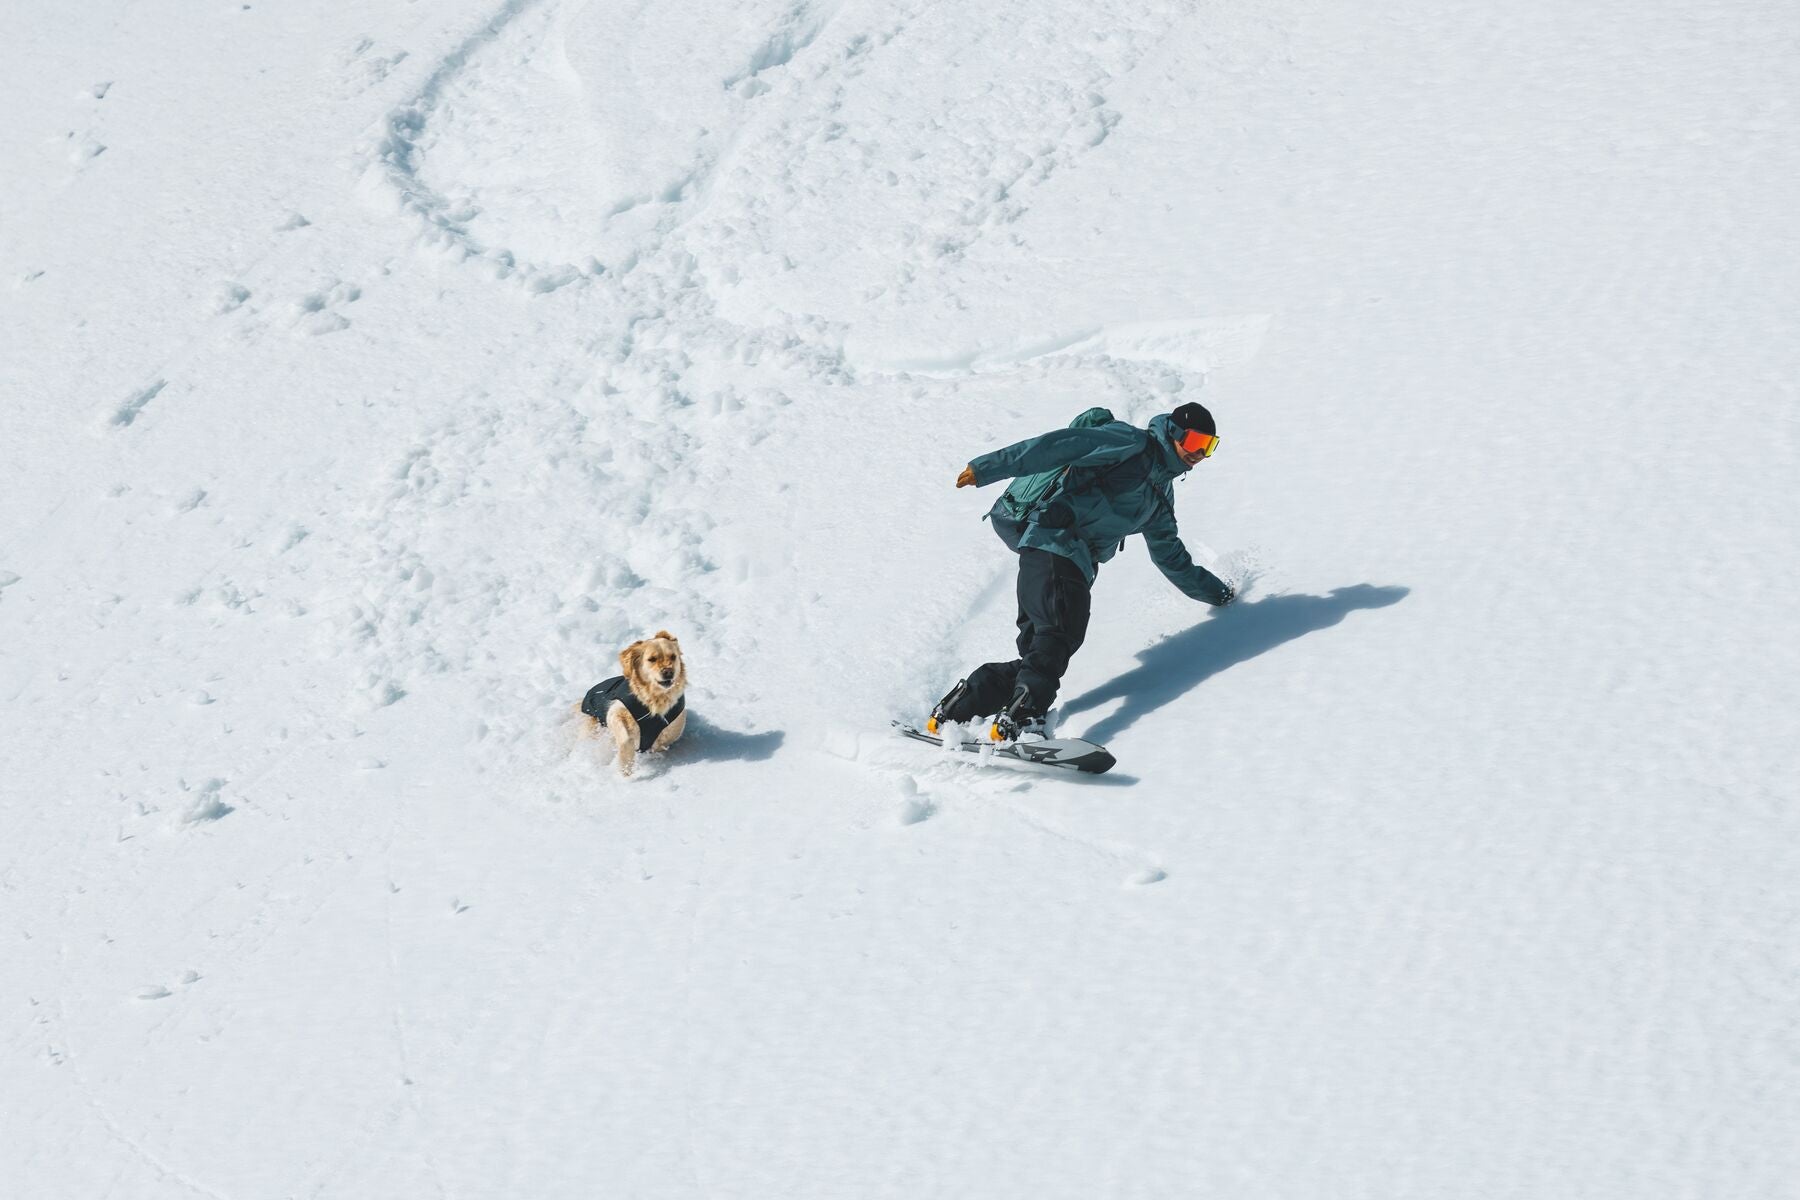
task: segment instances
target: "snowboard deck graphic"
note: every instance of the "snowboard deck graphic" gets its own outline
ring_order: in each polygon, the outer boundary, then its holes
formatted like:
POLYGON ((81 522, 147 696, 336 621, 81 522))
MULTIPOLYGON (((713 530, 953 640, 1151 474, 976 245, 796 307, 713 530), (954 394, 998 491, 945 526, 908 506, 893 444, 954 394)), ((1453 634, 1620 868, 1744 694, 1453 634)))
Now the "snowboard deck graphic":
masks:
MULTIPOLYGON (((1115 765, 1116 760, 1106 748, 1098 744, 1078 739, 1056 739, 997 745, 983 740, 966 739, 953 743, 953 748, 977 754, 990 750, 993 756, 1015 762, 1053 767, 1092 774, 1103 773, 1115 765)), ((894 720, 891 725, 903 736, 942 747, 945 740, 904 721, 894 720)))

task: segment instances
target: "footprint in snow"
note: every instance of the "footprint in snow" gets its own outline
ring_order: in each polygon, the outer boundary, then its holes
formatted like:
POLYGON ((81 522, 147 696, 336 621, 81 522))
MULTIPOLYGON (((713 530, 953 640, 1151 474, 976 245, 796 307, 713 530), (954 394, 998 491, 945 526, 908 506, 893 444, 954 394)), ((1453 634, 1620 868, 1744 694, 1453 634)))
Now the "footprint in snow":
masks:
POLYGON ((295 301, 293 308, 293 322, 296 329, 304 333, 316 336, 340 331, 349 328, 351 322, 337 309, 361 299, 361 287, 340 281, 334 281, 295 301))
POLYGON ((214 297, 213 310, 215 315, 222 315, 235 310, 243 305, 251 296, 250 291, 240 284, 230 283, 221 285, 214 297))
POLYGON ((339 56, 339 64, 343 74, 341 91, 346 95, 355 95, 384 81, 399 64, 407 59, 408 52, 401 49, 384 49, 371 37, 361 36, 339 56))
MULTIPOLYGON (((146 984, 136 994, 136 999, 143 1001, 152 1001, 170 998, 174 993, 170 987, 160 984, 146 984)), ((202 977, 197 971, 187 970, 181 977, 179 982, 181 986, 191 985, 199 981, 202 977)))
POLYGON ((407 691, 398 681, 388 678, 372 677, 365 680, 360 690, 360 697, 367 712, 391 706, 407 696, 407 691))
POLYGON ((104 153, 107 147, 91 134, 79 134, 72 132, 68 136, 69 143, 68 160, 74 166, 81 167, 104 153))

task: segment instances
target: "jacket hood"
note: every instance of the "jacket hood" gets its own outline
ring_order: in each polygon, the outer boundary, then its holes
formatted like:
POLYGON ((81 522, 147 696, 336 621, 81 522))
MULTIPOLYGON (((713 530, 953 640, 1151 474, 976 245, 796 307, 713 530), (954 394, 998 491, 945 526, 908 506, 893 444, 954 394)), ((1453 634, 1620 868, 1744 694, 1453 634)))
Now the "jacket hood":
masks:
POLYGON ((1155 438, 1162 457, 1162 462, 1171 476, 1180 476, 1193 468, 1182 460, 1173 445, 1173 420, 1169 414, 1160 414, 1150 419, 1147 428, 1155 438))

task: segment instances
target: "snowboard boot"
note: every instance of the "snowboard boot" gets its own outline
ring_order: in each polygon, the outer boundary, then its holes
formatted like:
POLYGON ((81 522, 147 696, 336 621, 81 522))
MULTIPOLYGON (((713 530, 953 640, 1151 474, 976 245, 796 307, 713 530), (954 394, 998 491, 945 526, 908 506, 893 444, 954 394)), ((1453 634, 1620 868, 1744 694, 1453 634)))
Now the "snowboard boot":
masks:
POLYGON ((970 689, 966 678, 957 683, 935 706, 926 722, 926 732, 934 736, 939 736, 943 723, 964 723, 978 714, 967 711, 970 689))

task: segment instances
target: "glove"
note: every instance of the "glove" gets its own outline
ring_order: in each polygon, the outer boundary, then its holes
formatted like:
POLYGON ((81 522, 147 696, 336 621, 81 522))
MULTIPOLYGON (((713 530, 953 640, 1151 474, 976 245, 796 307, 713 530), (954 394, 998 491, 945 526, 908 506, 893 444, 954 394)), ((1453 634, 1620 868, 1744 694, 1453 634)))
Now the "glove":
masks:
POLYGON ((976 485, 976 479, 972 466, 966 466, 957 477, 955 487, 960 488, 976 485))

